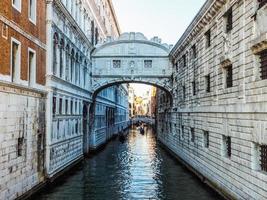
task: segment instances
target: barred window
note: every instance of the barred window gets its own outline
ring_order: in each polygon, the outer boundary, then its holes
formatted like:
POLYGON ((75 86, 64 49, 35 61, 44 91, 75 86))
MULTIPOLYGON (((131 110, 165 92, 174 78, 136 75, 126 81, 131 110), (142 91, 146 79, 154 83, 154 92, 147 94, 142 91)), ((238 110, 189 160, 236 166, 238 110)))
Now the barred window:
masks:
POLYGON ((192 94, 195 95, 196 95, 196 82, 194 80, 192 83, 192 94))
POLYGON ((205 76, 205 90, 208 94, 211 90, 210 89, 210 75, 211 74, 205 76))
POLYGON ((207 48, 211 46, 211 31, 209 30, 205 33, 206 47, 207 48))
POLYGON ((187 66, 186 55, 183 55, 182 57, 183 67, 186 67, 187 66))
POLYGON ((192 47, 192 57, 193 59, 197 58, 197 53, 196 46, 195 43, 192 47))
POLYGON ((225 74, 226 88, 234 87, 233 86, 233 78, 232 65, 228 65, 230 66, 225 67, 225 74))
POLYGON ((121 61, 119 60, 113 60, 113 67, 116 68, 120 68, 121 66, 121 61))
POLYGON ((225 14, 224 16, 226 21, 226 31, 227 33, 231 31, 233 27, 233 17, 232 8, 230 8, 225 14))
POLYGON ((261 8, 267 4, 267 0, 258 0, 259 4, 259 8, 261 8))
POLYGON ((205 148, 209 148, 209 132, 208 131, 204 131, 204 146, 205 148))
POLYGON ((259 53, 261 68, 261 78, 263 79, 267 79, 267 50, 265 50, 259 53))
POLYGON ((261 145, 260 148, 260 162, 261 170, 267 172, 267 145, 261 145))
POLYGON ((147 68, 151 68, 152 66, 152 60, 145 60, 144 63, 144 67, 147 68))
POLYGON ((191 142, 193 142, 194 144, 195 140, 195 129, 193 128, 191 128, 191 142))
POLYGON ((231 156, 231 137, 229 136, 223 136, 223 146, 224 156, 228 157, 229 159, 231 156))

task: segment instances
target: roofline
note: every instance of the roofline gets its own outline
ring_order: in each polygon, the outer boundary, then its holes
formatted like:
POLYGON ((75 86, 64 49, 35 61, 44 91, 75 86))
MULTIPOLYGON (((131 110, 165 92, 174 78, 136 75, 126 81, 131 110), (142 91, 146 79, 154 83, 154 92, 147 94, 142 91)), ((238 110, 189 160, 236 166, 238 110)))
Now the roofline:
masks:
POLYGON ((112 0, 107 0, 110 8, 111 10, 112 15, 115 22, 116 27, 119 35, 121 35, 121 30, 119 24, 118 19, 115 12, 114 6, 112 2, 112 0))
POLYGON ((216 0, 206 0, 206 1, 202 7, 200 9, 191 22, 183 34, 175 45, 172 49, 170 53, 170 55, 172 55, 173 56, 181 44, 185 41, 188 36, 193 30, 204 16, 205 14, 214 3, 216 3, 216 0))

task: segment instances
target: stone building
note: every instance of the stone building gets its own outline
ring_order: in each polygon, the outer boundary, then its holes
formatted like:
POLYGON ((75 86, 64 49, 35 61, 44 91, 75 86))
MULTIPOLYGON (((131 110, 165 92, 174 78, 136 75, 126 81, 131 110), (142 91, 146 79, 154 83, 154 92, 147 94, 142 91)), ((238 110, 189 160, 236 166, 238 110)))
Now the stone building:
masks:
POLYGON ((174 63, 173 72, 173 99, 160 91, 158 95, 158 135, 160 140, 194 171, 201 176, 208 183, 226 196, 241 199, 267 199, 266 187, 267 179, 267 142, 266 131, 267 117, 266 110, 267 90, 266 73, 267 67, 266 63, 267 55, 267 1, 263 0, 208 0, 205 4, 172 50, 170 55, 174 63))
POLYGON ((45 100, 46 92, 44 86, 46 82, 45 74, 46 72, 46 45, 45 22, 45 0, 35 0, 27 1, 17 0, 13 1, 7 0, 1 0, 0 3, 0 127, 1 131, 0 136, 0 199, 14 199, 28 191, 36 186, 44 180, 44 157, 45 111, 45 100))
POLYGON ((112 126, 106 120, 115 115, 115 107, 117 103, 114 98, 114 94, 118 88, 108 88, 100 94, 108 93, 107 96, 100 95, 95 98, 92 92, 92 72, 91 53, 96 45, 102 43, 108 38, 116 38, 121 34, 111 1, 93 0, 76 0, 72 1, 64 0, 55 0, 53 1, 47 1, 47 80, 46 84, 48 89, 47 104, 46 135, 46 167, 48 175, 52 177, 82 158, 84 153, 88 153, 90 147, 94 149, 104 142, 110 133, 104 133, 108 130, 105 125, 112 126), (96 108, 96 117, 90 115, 96 108), (99 135, 97 128, 105 129, 99 135), (112 108, 108 107, 111 100, 112 108), (101 110, 101 118, 98 111, 101 110))

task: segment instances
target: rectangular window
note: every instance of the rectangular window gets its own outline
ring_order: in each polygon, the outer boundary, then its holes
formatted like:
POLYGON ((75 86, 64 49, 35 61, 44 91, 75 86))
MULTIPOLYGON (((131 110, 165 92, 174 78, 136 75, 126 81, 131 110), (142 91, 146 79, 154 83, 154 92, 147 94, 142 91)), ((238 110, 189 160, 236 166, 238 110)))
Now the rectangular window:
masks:
POLYGON ((21 138, 18 138, 17 149, 17 151, 18 157, 22 156, 23 152, 23 146, 24 140, 21 136, 21 138))
POLYGON ((259 9, 266 5, 267 4, 267 0, 258 0, 259 4, 259 9))
POLYGON ((261 78, 263 79, 267 79, 267 50, 265 50, 259 53, 260 60, 261 70, 261 78))
POLYGON ((62 104, 63 102, 62 98, 60 98, 59 101, 59 114, 62 114, 62 110, 63 108, 62 104))
POLYGON ((234 87, 233 86, 233 78, 232 65, 228 65, 230 66, 225 67, 225 74, 226 88, 234 87))
POLYGON ((52 109, 53 111, 54 116, 56 113, 56 97, 53 97, 53 103, 52 101, 53 105, 52 109))
POLYGON ((194 80, 192 83, 192 94, 195 95, 196 95, 196 82, 194 80))
POLYGON ((4 39, 8 39, 8 25, 4 23, 2 25, 2 36, 4 39))
POLYGON ((261 170, 267 172, 267 145, 261 145, 260 148, 260 162, 261 170))
POLYGON ((12 48, 11 52, 12 52, 11 58, 12 62, 11 60, 12 68, 12 82, 18 82, 20 79, 20 68, 21 60, 20 62, 21 54, 21 50, 20 43, 14 39, 11 39, 12 43, 12 47, 10 48, 12 48))
POLYGON ((17 11, 21 12, 21 0, 12 0, 12 5, 17 11))
POLYGON ((193 45, 192 48, 192 57, 193 59, 197 58, 197 56, 196 45, 193 45))
POLYGON ((73 114, 73 101, 70 101, 70 114, 73 114))
POLYGON ((120 68, 121 66, 121 61, 119 60, 113 60, 113 68, 120 68))
POLYGON ((185 101, 186 97, 186 89, 184 85, 183 87, 183 98, 185 101))
POLYGON ((182 57, 183 67, 186 67, 187 66, 186 55, 183 55, 182 57))
POLYGON ((28 10, 29 14, 29 19, 32 23, 36 24, 36 0, 28 0, 29 2, 28 6, 29 8, 29 12, 28 10))
POLYGON ((29 85, 32 86, 36 83, 36 58, 35 51, 31 50, 29 50, 28 53, 28 70, 29 74, 28 72, 29 76, 28 74, 29 78, 28 78, 29 80, 29 85))
POLYGON ((226 33, 230 32, 232 30, 233 26, 233 19, 232 8, 230 8, 225 14, 224 16, 226 25, 226 33))
POLYGON ((208 94, 211 90, 210 89, 210 75, 206 75, 205 78, 205 90, 208 94))
POLYGON ((66 98, 65 103, 65 113, 67 116, 68 112, 68 108, 69 104, 68 106, 68 100, 66 98))
POLYGON ((204 146, 205 148, 209 148, 209 132, 208 131, 204 131, 204 146))
POLYGON ((205 33, 206 47, 207 48, 211 46, 211 31, 209 30, 205 33))
POLYGON ((144 67, 147 68, 152 68, 152 60, 145 60, 144 63, 144 67))
POLYGON ((223 136, 223 155, 226 157, 230 158, 231 156, 231 137, 229 136, 223 136))
POLYGON ((184 139, 184 126, 182 124, 181 129, 181 139, 184 139))
POLYGON ((193 142, 194 144, 195 140, 195 129, 193 128, 191 128, 191 142, 193 142))

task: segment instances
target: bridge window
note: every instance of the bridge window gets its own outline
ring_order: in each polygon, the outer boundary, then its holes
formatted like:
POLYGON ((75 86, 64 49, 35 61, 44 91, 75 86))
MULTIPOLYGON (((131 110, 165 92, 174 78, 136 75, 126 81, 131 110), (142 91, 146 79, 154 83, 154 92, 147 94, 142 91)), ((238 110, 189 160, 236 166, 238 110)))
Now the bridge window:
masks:
POLYGON ((206 48, 210 47, 211 45, 211 32, 209 29, 205 34, 206 48))
POLYGON ((210 74, 209 74, 205 76, 205 90, 208 94, 211 90, 210 89, 210 74))
POLYGON ((231 137, 229 136, 224 136, 223 134, 223 145, 222 143, 223 156, 230 158, 231 156, 231 137))
POLYGON ((113 68, 120 68, 121 66, 121 60, 113 60, 113 68))
POLYGON ((267 79, 267 50, 265 50, 259 53, 261 68, 261 78, 263 79, 267 79))
POLYGON ((224 16, 226 24, 226 33, 230 32, 232 30, 233 24, 233 19, 232 8, 230 8, 225 14, 224 16))
POLYGON ((209 148, 209 132, 208 131, 204 131, 204 146, 205 148, 209 148))
POLYGON ((151 68, 152 66, 152 60, 145 60, 144 63, 144 67, 147 68, 151 68))

